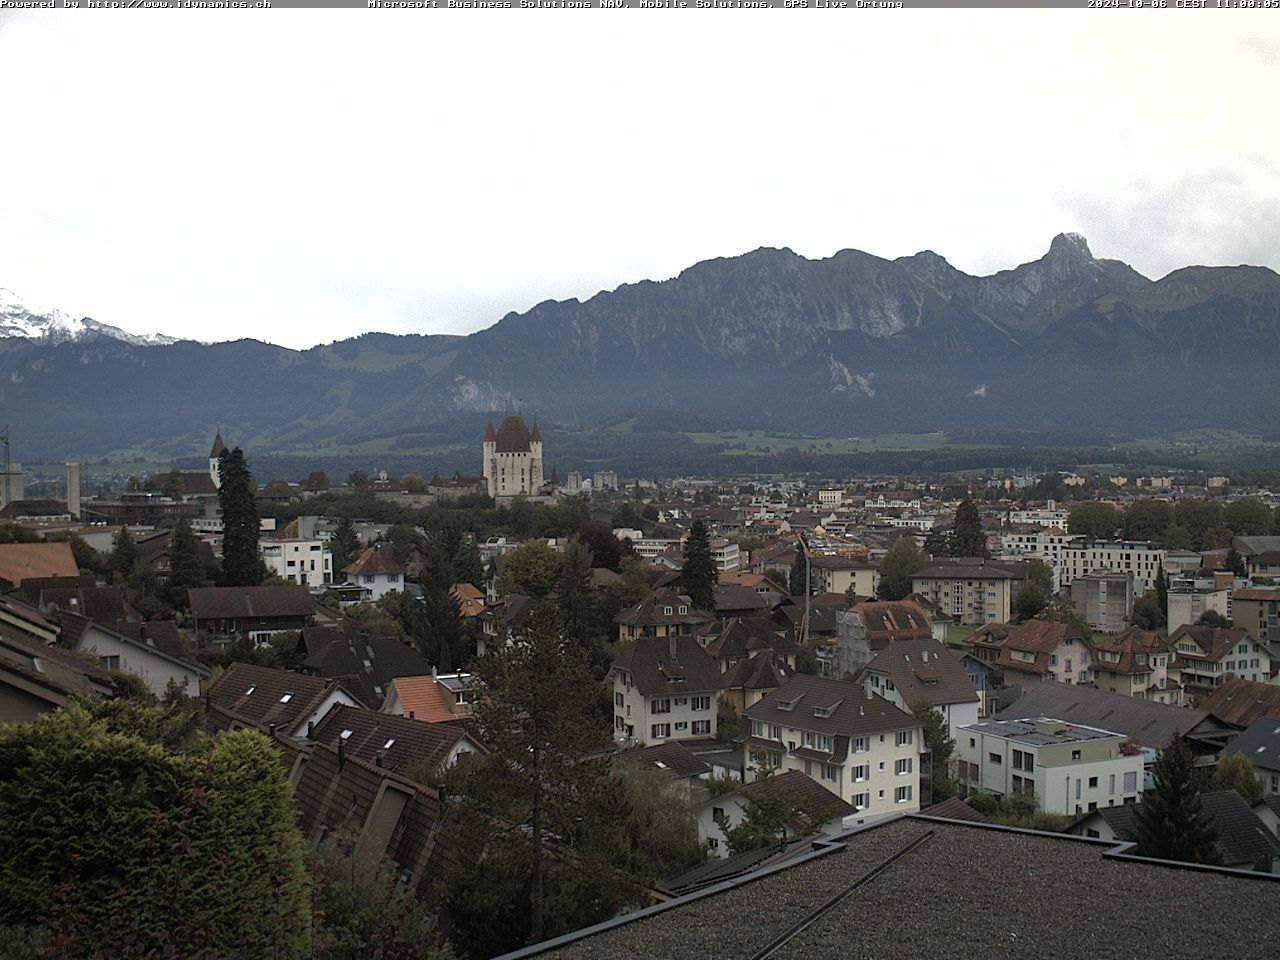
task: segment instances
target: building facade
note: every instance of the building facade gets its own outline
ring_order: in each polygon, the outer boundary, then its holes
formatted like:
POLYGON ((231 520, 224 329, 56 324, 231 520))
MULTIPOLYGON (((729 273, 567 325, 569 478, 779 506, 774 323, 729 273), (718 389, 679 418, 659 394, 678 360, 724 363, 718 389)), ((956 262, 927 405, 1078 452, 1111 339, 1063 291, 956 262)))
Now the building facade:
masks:
POLYGON ((1092 629, 1110 634, 1118 633, 1126 628, 1134 603, 1134 579, 1132 571, 1113 571, 1101 569, 1074 579, 1071 584, 1071 597, 1076 610, 1092 629))
POLYGON ((487 427, 482 446, 483 467, 482 472, 490 497, 532 496, 539 493, 543 485, 543 454, 541 433, 537 423, 529 430, 520 416, 507 416, 496 431, 490 421, 487 427))
POLYGON ((1150 542, 1126 541, 1111 542, 1083 540, 1062 546, 1059 573, 1060 586, 1069 587, 1074 580, 1099 570, 1133 573, 1135 593, 1139 596, 1154 588, 1163 565, 1165 550, 1154 547, 1150 542))
POLYGON ((321 586, 333 583, 332 556, 325 541, 289 539, 285 540, 262 540, 258 546, 264 563, 272 574, 291 583, 309 586, 321 586))

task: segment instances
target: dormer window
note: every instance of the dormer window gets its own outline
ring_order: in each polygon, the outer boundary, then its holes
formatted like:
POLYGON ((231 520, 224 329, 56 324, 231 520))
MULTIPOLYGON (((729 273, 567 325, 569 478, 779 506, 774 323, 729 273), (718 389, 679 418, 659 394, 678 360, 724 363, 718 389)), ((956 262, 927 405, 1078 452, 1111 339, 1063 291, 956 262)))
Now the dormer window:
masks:
POLYGON ((684 605, 680 605, 678 611, 681 614, 687 614, 688 610, 687 606, 684 605))
POLYGON ((668 615, 668 616, 672 615, 673 611, 672 606, 664 606, 664 615, 668 615))

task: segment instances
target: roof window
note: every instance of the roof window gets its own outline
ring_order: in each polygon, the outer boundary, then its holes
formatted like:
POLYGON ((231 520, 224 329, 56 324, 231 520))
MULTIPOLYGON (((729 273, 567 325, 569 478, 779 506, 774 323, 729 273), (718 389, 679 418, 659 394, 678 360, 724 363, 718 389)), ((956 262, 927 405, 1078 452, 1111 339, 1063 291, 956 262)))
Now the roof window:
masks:
POLYGON ((352 735, 353 731, 349 729, 345 729, 340 733, 340 737, 343 741, 349 739, 352 735))
POLYGON ((286 692, 280 699, 279 703, 288 703, 292 699, 293 695, 291 692, 286 692))
POLYGON ((256 685, 251 685, 246 691, 244 695, 247 696, 253 694, 256 689, 256 685))
POLYGON ((390 749, 396 742, 394 738, 391 738, 386 740, 383 746, 384 750, 390 749))

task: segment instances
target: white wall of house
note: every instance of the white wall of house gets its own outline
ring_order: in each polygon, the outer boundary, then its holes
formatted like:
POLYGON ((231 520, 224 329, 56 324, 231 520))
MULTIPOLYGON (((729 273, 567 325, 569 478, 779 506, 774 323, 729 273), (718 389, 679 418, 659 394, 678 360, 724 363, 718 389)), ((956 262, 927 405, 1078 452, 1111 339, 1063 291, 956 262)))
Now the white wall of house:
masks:
POLYGON ((404 575, 400 573, 375 573, 377 574, 347 575, 347 582, 356 584, 370 591, 370 601, 375 602, 387 594, 404 590, 404 575))
POLYGON ((326 542, 319 540, 290 539, 286 540, 260 540, 259 550, 264 563, 273 574, 291 583, 310 586, 325 585, 333 582, 332 556, 326 542))
POLYGON ((202 675, 192 666, 185 666, 159 653, 102 630, 91 624, 81 636, 77 649, 97 657, 102 665, 138 676, 145 682, 150 692, 158 696, 164 696, 170 681, 185 687, 189 696, 199 695, 199 683, 202 675))
MULTIPOLYGON (((979 720, 980 701, 975 689, 974 695, 975 699, 970 702, 937 704, 933 705, 948 722, 950 737, 955 738, 960 727, 975 723, 979 720)), ((886 673, 875 671, 869 671, 863 681, 867 694, 877 694, 890 702, 900 709, 909 713, 912 709, 893 684, 892 678, 886 673)))
POLYGON ((648 746, 674 740, 715 737, 717 729, 717 711, 720 690, 693 692, 676 696, 644 697, 629 681, 629 675, 619 671, 614 671, 614 740, 648 746))

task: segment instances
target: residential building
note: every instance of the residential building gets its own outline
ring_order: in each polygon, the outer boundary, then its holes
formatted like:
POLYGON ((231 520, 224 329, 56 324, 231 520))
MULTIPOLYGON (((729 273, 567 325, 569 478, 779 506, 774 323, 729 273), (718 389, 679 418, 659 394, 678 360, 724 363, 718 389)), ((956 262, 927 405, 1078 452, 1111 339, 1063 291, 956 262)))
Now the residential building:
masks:
POLYGON ((1280 684, 1268 683, 1235 678, 1224 680, 1199 706, 1234 729, 1244 730, 1261 718, 1280 720, 1280 684))
POLYGON ((1113 571, 1100 569, 1076 578, 1071 582, 1071 598, 1077 612, 1092 629, 1105 633, 1118 633, 1126 628, 1135 598, 1133 571, 1113 571))
MULTIPOLYGON (((1214 842, 1222 868, 1255 871, 1260 860, 1270 863, 1269 873, 1280 873, 1280 840, 1266 828, 1244 799, 1234 790, 1207 791, 1200 794, 1206 825, 1216 833, 1214 842)), ((1124 805, 1116 807, 1101 807, 1081 817, 1068 830, 1071 834, 1114 842, 1135 842, 1139 839, 1134 807, 1124 805)))
POLYGON ((61 645, 95 657, 104 669, 124 671, 141 679, 154 696, 163 697, 172 689, 184 691, 191 696, 199 695, 201 682, 212 675, 206 667, 167 652, 150 639, 139 639, 97 623, 83 616, 63 611, 55 615, 62 629, 61 645))
POLYGON ((41 638, 7 627, 0 628, 0 725, 9 722, 30 722, 42 714, 62 706, 73 697, 82 697, 94 700, 112 696, 116 688, 106 669, 84 660, 81 656, 48 644, 41 638))
POLYGON ((1250 578, 1267 578, 1280 579, 1280 536, 1245 536, 1233 538, 1232 544, 1243 559, 1246 569, 1246 575, 1250 578))
POLYGON ((995 562, 967 562, 951 561, 925 567, 912 576, 912 593, 922 595, 953 617, 958 624, 979 625, 993 621, 1006 622, 1011 619, 1018 581, 1026 578, 995 562))
POLYGON ((368 600, 375 602, 390 593, 404 590, 406 571, 405 567, 395 561, 391 554, 391 550, 380 545, 375 545, 367 548, 350 564, 342 569, 347 583, 357 585, 369 592, 368 600))
POLYGON ((484 612, 486 603, 485 593, 471 583, 453 583, 450 588, 450 595, 458 605, 459 615, 465 620, 471 620, 477 618, 484 612))
POLYGON ((824 593, 847 594, 850 589, 859 597, 875 597, 879 582, 879 566, 864 559, 842 556, 814 556, 809 559, 811 593, 824 593))
POLYGON ((1087 683, 1092 679, 1089 647, 1081 631, 1072 625, 1050 621, 1029 620, 1010 629, 1001 641, 992 641, 993 633, 987 632, 981 641, 973 643, 975 652, 994 646, 999 650, 993 665, 1001 672, 1003 685, 1030 687, 1049 679, 1066 684, 1087 683))
POLYGON ((399 715, 424 723, 445 723, 465 720, 472 715, 479 693, 478 682, 471 674, 463 672, 439 673, 433 670, 430 675, 397 677, 389 681, 381 709, 383 713, 399 715))
POLYGON ((340 679, 364 706, 377 710, 383 705, 389 685, 397 678, 419 676, 431 672, 432 666, 418 651, 401 640, 395 630, 362 630, 359 621, 344 620, 339 627, 307 628, 302 632, 310 635, 308 643, 317 647, 301 664, 299 671, 320 677, 340 679), (328 635, 329 641, 317 643, 319 635, 328 635))
POLYGON ((1280 641, 1280 588, 1247 588, 1233 591, 1232 596, 1231 621, 1233 626, 1247 630, 1261 641, 1266 642, 1280 641))
POLYGON ((39 543, 0 543, 0 581, 6 581, 14 587, 20 587, 27 578, 77 578, 80 572, 68 542, 43 542, 39 543))
POLYGON ((935 638, 932 622, 918 602, 909 599, 894 601, 865 601, 854 604, 849 610, 862 627, 871 651, 879 651, 899 641, 910 640, 927 640, 935 638))
POLYGON ((310 624, 316 613, 316 606, 309 589, 299 585, 268 585, 252 587, 209 587, 188 589, 188 609, 193 628, 198 637, 225 643, 243 636, 259 644, 268 642, 273 634, 288 630, 299 630, 310 624))
POLYGON ((1222 755, 1241 754, 1250 764, 1265 794, 1280 794, 1280 719, 1264 717, 1255 721, 1224 748, 1222 755))
POLYGON ((919 809, 921 755, 924 751, 922 724, 912 716, 877 695, 868 696, 859 684, 811 676, 796 676, 743 712, 745 780, 756 780, 764 770, 802 772, 851 805, 865 822, 919 809))
POLYGON ((1169 640, 1176 650, 1182 682, 1189 695, 1203 695, 1211 692, 1230 676, 1262 683, 1270 680, 1272 673, 1269 647, 1259 642, 1245 629, 1189 625, 1182 625, 1170 633, 1169 640))
POLYGON ((614 739, 623 744, 651 745, 667 741, 715 736, 721 684, 721 670, 694 637, 670 633, 665 636, 642 636, 623 647, 613 662, 608 676, 614 695, 614 739))
POLYGON ((745 710, 782 685, 795 675, 794 670, 786 665, 785 660, 771 651, 764 651, 740 661, 722 675, 722 698, 739 717, 745 710))
POLYGON ((483 748, 463 723, 422 723, 402 716, 356 707, 337 705, 330 709, 306 734, 306 741, 342 750, 346 757, 360 759, 375 766, 407 776, 425 778, 433 782, 465 754, 482 752, 483 748))
POLYGON ((692 636, 697 629, 708 622, 708 618, 694 611, 690 598, 686 595, 679 595, 668 589, 664 588, 655 591, 634 606, 623 610, 614 618, 619 627, 619 642, 626 642, 643 637, 692 636))
POLYGON ((1204 613, 1212 611, 1229 620, 1232 615, 1232 576, 1229 571, 1221 574, 1197 575, 1185 575, 1171 578, 1167 592, 1167 623, 1170 629, 1187 624, 1196 624, 1204 613))
POLYGON ((1152 788, 1151 771, 1164 749, 1178 736, 1191 747, 1200 766, 1211 766, 1222 743, 1234 734, 1233 729, 1205 710, 1174 706, 1153 700, 1130 697, 1085 686, 1045 683, 1031 689, 1015 702, 996 714, 996 720, 1016 719, 1023 716, 1051 716, 1078 725, 1109 729, 1123 735, 1140 746, 1146 770, 1145 789, 1152 788))
POLYGON ((1033 796, 1038 809, 1050 813, 1078 815, 1101 807, 1138 802, 1141 795, 1144 766, 1140 749, 1121 734, 1047 717, 979 722, 959 730, 955 753, 959 769, 958 779, 971 792, 983 792, 1002 797, 1019 794, 1033 796))
POLYGON ((1099 569, 1121 572, 1132 572, 1134 579, 1134 591, 1139 596, 1155 588, 1156 580, 1162 569, 1165 551, 1148 542, 1130 541, 1095 541, 1081 540, 1062 547, 1059 580, 1061 587, 1069 587, 1076 578, 1085 576, 1099 569))
POLYGON ((958 728, 979 721, 979 697, 972 680, 958 657, 949 648, 930 639, 901 640, 894 642, 876 654, 866 668, 861 679, 867 693, 881 696, 900 709, 910 712, 916 704, 925 703, 939 711, 947 722, 952 737, 956 738, 958 728))
MULTIPOLYGON (((814 835, 839 836, 861 820, 854 807, 811 778, 796 770, 790 770, 770 777, 768 788, 781 794, 796 813, 784 826, 779 842, 814 835)), ((706 845, 712 857, 726 858, 730 855, 727 836, 730 831, 740 825, 746 817, 751 799, 766 789, 764 781, 758 780, 721 794, 709 797, 700 804, 697 813, 698 840, 706 845)))
POLYGON ((673 740, 651 746, 628 749, 614 755, 616 763, 633 764, 642 768, 659 771, 670 781, 681 787, 690 798, 701 799, 706 794, 706 780, 712 776, 712 766, 689 750, 682 742, 673 740))
POLYGON ((496 432, 491 421, 487 426, 482 447, 482 474, 485 479, 489 496, 494 498, 538 495, 543 485, 543 451, 540 430, 536 421, 531 432, 520 416, 506 416, 496 432))
POLYGON ((740 570, 740 551, 738 543, 722 538, 711 538, 710 543, 712 558, 717 570, 721 574, 740 570))
POLYGON ((506 594, 493 598, 479 615, 481 629, 477 641, 477 654, 482 657, 489 649, 506 645, 522 637, 524 622, 535 606, 532 598, 519 594, 506 594))
POLYGON ((228 729, 251 728, 272 735, 287 737, 302 736, 336 705, 358 706, 357 701, 339 681, 315 677, 234 661, 206 690, 206 728, 211 732, 228 729))
POLYGON ((1095 640, 1092 655, 1093 680, 1099 689, 1127 696, 1152 700, 1180 707, 1184 701, 1180 672, 1175 651, 1168 638, 1153 632, 1133 627, 1120 633, 1095 640))
POLYGON ((288 582, 307 586, 320 587, 333 583, 332 556, 326 542, 317 540, 282 539, 260 541, 259 550, 264 563, 272 574, 288 582))
POLYGON ((787 634, 786 628, 766 619, 758 617, 734 617, 710 626, 716 628, 710 632, 699 633, 698 638, 708 655, 716 661, 721 672, 725 674, 756 654, 765 653, 773 654, 784 667, 794 667, 798 646, 787 634))

